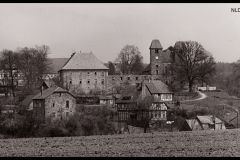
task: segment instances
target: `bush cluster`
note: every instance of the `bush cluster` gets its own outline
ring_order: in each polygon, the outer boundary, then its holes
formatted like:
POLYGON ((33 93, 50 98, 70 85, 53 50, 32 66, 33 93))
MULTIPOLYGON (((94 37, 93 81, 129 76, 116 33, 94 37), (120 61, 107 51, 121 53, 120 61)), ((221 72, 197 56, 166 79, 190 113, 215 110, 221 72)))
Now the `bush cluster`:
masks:
POLYGON ((7 135, 4 137, 55 137, 74 136, 78 136, 101 135, 112 134, 116 133, 112 120, 113 111, 112 111, 106 106, 97 106, 89 108, 78 109, 76 113, 68 119, 64 120, 58 120, 54 121, 46 120, 46 122, 38 125, 32 118, 17 114, 14 114, 10 116, 0 116, 1 121, 0 126, 0 134, 7 135))

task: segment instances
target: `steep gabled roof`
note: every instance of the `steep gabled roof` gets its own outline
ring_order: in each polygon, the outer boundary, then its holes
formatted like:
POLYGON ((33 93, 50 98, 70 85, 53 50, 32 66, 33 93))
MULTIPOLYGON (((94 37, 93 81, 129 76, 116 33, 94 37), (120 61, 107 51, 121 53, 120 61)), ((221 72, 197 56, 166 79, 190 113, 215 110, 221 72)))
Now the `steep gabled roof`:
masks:
POLYGON ((52 87, 42 91, 42 94, 41 92, 34 96, 32 99, 44 99, 51 95, 51 94, 56 93, 68 93, 73 96, 73 95, 66 90, 62 88, 57 86, 54 86, 52 87))
POLYGON ((166 93, 172 93, 169 89, 167 85, 161 81, 159 80, 152 80, 149 82, 145 81, 144 83, 148 89, 151 94, 155 94, 166 93))
POLYGON ((152 40, 150 47, 150 49, 163 49, 163 48, 159 40, 157 39, 153 39, 155 40, 152 40))
POLYGON ((92 53, 74 53, 69 59, 65 65, 63 66, 61 70, 77 70, 94 69, 99 69, 108 70, 108 68, 92 53))

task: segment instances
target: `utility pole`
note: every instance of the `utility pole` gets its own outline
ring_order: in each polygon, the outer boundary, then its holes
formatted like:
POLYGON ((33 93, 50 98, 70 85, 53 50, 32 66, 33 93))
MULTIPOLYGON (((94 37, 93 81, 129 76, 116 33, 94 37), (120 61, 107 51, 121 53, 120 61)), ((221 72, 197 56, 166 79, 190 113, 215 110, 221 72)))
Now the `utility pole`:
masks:
POLYGON ((214 131, 216 128, 216 124, 215 119, 215 115, 213 115, 213 119, 214 127, 214 131))

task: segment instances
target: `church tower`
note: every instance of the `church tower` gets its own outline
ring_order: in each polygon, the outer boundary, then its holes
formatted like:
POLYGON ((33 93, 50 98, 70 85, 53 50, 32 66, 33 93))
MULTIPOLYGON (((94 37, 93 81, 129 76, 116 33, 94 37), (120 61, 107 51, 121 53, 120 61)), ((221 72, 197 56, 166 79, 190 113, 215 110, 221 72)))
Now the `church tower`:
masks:
POLYGON ((159 40, 157 39, 153 40, 152 40, 151 44, 149 50, 150 48, 150 63, 151 71, 151 75, 161 75, 162 73, 163 66, 162 65, 163 48, 159 40))

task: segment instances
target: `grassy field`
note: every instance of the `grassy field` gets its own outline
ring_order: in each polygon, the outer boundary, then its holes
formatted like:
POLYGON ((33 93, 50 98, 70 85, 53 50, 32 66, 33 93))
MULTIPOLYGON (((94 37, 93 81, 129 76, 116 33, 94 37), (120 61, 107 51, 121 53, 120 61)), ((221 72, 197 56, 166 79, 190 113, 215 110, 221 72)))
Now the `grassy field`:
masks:
MULTIPOLYGON (((210 111, 209 112, 219 116, 219 117, 232 124, 236 127, 237 127, 237 119, 232 120, 234 121, 229 122, 232 119, 237 115, 235 111, 234 110, 239 109, 240 101, 240 99, 238 99, 235 97, 231 96, 225 92, 224 91, 220 92, 204 92, 207 96, 208 97, 202 100, 186 102, 182 103, 181 107, 187 110, 194 110, 202 108, 205 108, 210 111)), ((238 124, 240 124, 240 118, 238 118, 238 124)))
POLYGON ((124 135, 100 136, 78 137, 65 137, 43 138, 33 138, 11 139, 0 139, 0 155, 4 156, 58 156, 56 157, 65 156, 85 156, 89 157, 94 156, 118 156, 131 156, 133 157, 138 156, 142 157, 143 156, 196 156, 240 156, 240 129, 235 129, 231 130, 214 131, 172 132, 166 132, 138 134, 124 135))

